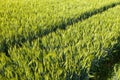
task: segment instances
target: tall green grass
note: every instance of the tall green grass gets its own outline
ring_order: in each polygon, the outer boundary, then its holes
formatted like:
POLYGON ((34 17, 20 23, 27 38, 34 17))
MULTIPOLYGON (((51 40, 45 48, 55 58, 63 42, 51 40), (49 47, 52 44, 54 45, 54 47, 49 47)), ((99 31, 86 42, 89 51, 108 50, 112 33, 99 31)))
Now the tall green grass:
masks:
POLYGON ((101 7, 105 5, 109 4, 120 1, 118 0, 111 0, 107 1, 99 0, 91 0, 93 1, 87 0, 80 0, 82 1, 76 0, 48 0, 50 1, 46 0, 0 0, 0 51, 8 53, 7 52, 10 47, 16 45, 22 45, 20 44, 28 40, 31 40, 40 36, 48 31, 51 31, 61 26, 62 26, 66 25, 69 21, 69 23, 73 21, 85 12, 100 8, 101 7))
POLYGON ((27 80, 25 79, 36 80, 77 80, 81 79, 82 80, 87 80, 92 77, 94 78, 96 77, 93 73, 92 75, 88 72, 90 72, 91 64, 94 60, 98 60, 102 57, 104 57, 113 53, 109 53, 111 49, 117 42, 117 38, 119 37, 120 29, 119 30, 120 22, 120 13, 119 15, 120 6, 118 6, 114 8, 100 14, 95 15, 88 19, 87 20, 70 25, 64 30, 58 30, 49 34, 49 35, 44 36, 32 41, 32 42, 27 41, 26 43, 22 44, 22 47, 15 46, 10 48, 8 52, 9 52, 10 56, 9 58, 5 56, 4 52, 0 54, 0 61, 1 59, 0 66, 0 75, 1 79, 16 79, 16 80, 20 79, 27 80))

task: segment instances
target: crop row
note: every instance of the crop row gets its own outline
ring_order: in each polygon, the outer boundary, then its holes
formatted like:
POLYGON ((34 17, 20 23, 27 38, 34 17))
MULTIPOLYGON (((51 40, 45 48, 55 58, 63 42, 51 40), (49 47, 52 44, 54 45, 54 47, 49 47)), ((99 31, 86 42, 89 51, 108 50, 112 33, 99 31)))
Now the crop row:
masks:
MULTIPOLYGON (((64 55, 66 56, 66 60, 62 62, 66 62, 63 64, 68 64, 63 67, 67 69, 66 70, 70 72, 69 77, 73 76, 75 79, 74 72, 78 74, 82 73, 83 76, 83 69, 86 69, 86 71, 84 72, 88 73, 90 68, 91 68, 91 62, 94 60, 98 60, 102 57, 105 57, 106 55, 110 55, 113 49, 115 51, 118 49, 114 49, 114 44, 115 45, 119 43, 118 38, 120 35, 120 28, 119 30, 120 23, 119 23, 120 21, 119 16, 120 16, 119 12, 120 6, 115 7, 117 8, 111 9, 102 14, 95 15, 95 16, 82 22, 80 22, 71 26, 68 26, 67 30, 59 31, 59 30, 54 33, 50 34, 49 35, 42 38, 41 42, 43 46, 41 47, 49 56, 49 53, 55 53, 58 55, 64 55), (78 70, 76 68, 77 66, 78 70), (69 71, 70 69, 71 71, 69 71), (72 67, 72 70, 71 69, 72 67)), ((81 79, 83 77, 82 75, 81 79)), ((82 79, 85 80, 87 79, 82 79)), ((79 76, 81 76, 80 74, 79 76)))
POLYGON ((68 80, 70 79, 77 80, 79 79, 86 80, 91 77, 95 77, 95 75, 90 75, 89 72, 91 65, 95 60, 99 60, 100 58, 110 54, 113 47, 118 42, 117 38, 119 37, 120 30, 119 25, 120 27, 120 13, 119 15, 120 6, 118 6, 113 9, 109 9, 109 10, 101 14, 95 15, 92 17, 82 22, 79 22, 67 27, 66 30, 58 30, 47 35, 41 38, 36 39, 31 42, 27 41, 26 43, 22 44, 22 47, 18 48, 15 45, 14 48, 9 49, 10 58, 8 58, 1 53, 0 59, 3 60, 0 69, 1 73, 0 74, 0 78, 4 78, 11 79, 9 78, 22 79, 32 79, 39 80, 43 79, 48 80, 68 80))
POLYGON ((100 1, 95 0, 89 1, 91 0, 80 0, 82 1, 74 0, 66 0, 68 1, 60 0, 61 1, 47 0, 27 0, 29 1, 24 0, 18 1, 20 0, 13 1, 15 0, 1 0, 0 3, 1 4, 0 7, 0 52, 7 52, 10 47, 14 45, 22 45, 20 44, 28 40, 29 41, 30 41, 43 35, 53 31, 58 28, 61 27, 59 28, 65 27, 65 25, 73 23, 77 19, 78 19, 81 14, 84 16, 80 18, 83 18, 88 15, 83 15, 84 13, 85 12, 94 10, 99 8, 105 5, 114 3, 115 2, 120 1, 118 0, 111 0, 107 1, 99 0, 100 1))
POLYGON ((112 75, 109 79, 108 77, 108 80, 120 80, 120 64, 115 64, 114 68, 113 69, 112 75))

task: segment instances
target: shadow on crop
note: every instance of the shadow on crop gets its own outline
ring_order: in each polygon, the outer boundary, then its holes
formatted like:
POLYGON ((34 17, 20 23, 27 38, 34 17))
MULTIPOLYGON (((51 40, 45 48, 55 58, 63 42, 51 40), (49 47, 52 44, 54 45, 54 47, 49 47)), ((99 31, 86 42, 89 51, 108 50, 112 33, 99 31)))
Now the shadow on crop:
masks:
POLYGON ((93 78, 90 78, 90 80, 107 80, 107 78, 112 76, 112 73, 114 68, 113 68, 115 64, 120 63, 120 38, 119 36, 117 44, 114 45, 112 49, 109 50, 109 54, 105 57, 100 59, 99 61, 93 62, 92 67, 91 65, 91 70, 90 71, 91 75, 95 75, 94 76, 93 78))
POLYGON ((73 17, 73 19, 69 19, 65 21, 64 21, 61 23, 60 24, 51 26, 52 27, 44 30, 39 30, 37 34, 33 35, 34 33, 35 32, 31 32, 28 37, 27 40, 24 36, 20 35, 19 34, 20 38, 19 36, 17 40, 13 38, 15 38, 15 37, 14 35, 11 41, 10 42, 11 43, 12 40, 12 43, 13 44, 8 45, 6 44, 9 44, 9 42, 5 41, 3 39, 3 43, 0 44, 4 46, 1 47, 7 47, 4 49, 5 48, 0 49, 0 51, 1 51, 7 54, 8 56, 9 54, 8 55, 9 46, 12 47, 16 46, 14 45, 18 46, 18 48, 22 46, 22 44, 28 41, 31 42, 36 39, 40 37, 42 37, 51 33, 57 31, 57 29, 60 29, 65 30, 67 26, 72 25, 75 23, 80 22, 78 21, 83 21, 95 15, 103 12, 118 5, 120 5, 120 2, 115 2, 117 3, 112 3, 108 5, 102 7, 98 9, 96 9, 89 11, 85 12, 78 17, 74 19, 73 17))
POLYGON ((83 69, 81 72, 81 75, 80 75, 73 73, 72 75, 72 79, 70 79, 70 76, 68 76, 66 80, 103 80, 107 80, 107 78, 112 76, 112 74, 115 64, 116 64, 120 63, 120 38, 119 36, 118 41, 112 48, 108 50, 108 55, 106 57, 102 57, 98 60, 97 58, 93 60, 89 73, 85 70, 87 69, 83 69), (91 79, 90 76, 89 75, 91 75, 91 79))

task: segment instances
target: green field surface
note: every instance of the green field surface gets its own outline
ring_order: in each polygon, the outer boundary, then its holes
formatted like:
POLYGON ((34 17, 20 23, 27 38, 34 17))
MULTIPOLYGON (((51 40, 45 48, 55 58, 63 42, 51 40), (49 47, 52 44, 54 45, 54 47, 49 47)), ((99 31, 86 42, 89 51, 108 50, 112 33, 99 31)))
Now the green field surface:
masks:
POLYGON ((111 0, 107 1, 99 0, 80 0, 82 1, 76 0, 48 0, 50 1, 46 0, 1 0, 0 3, 0 45, 0 51, 3 52, 7 52, 8 48, 17 44, 21 45, 20 44, 27 41, 27 40, 31 40, 40 36, 42 36, 57 29, 58 28, 63 28, 67 25, 75 22, 78 20, 90 15, 92 10, 94 12, 95 9, 97 9, 101 8, 101 9, 101 11, 109 7, 116 5, 116 2, 120 1, 118 0, 111 0), (102 8, 100 7, 104 7, 102 8))
POLYGON ((0 0, 0 80, 120 80, 120 22, 120 0, 111 0, 107 1, 99 0, 0 0))
POLYGON ((114 68, 113 69, 112 75, 109 79, 108 77, 108 80, 120 80, 120 62, 119 64, 115 64, 114 68))

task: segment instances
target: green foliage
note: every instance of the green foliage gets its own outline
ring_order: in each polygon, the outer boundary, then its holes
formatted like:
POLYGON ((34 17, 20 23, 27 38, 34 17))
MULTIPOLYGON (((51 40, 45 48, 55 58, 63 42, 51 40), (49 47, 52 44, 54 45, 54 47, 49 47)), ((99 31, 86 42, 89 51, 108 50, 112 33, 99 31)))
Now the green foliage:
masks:
MULTIPOLYGON (((118 43, 118 39, 120 31, 120 14, 119 9, 120 11, 120 6, 115 7, 106 11, 101 13, 102 8, 101 7, 106 5, 110 3, 110 4, 114 5, 113 3, 120 0, 108 0, 110 1, 96 0, 91 1, 89 0, 66 0, 68 1, 62 0, 24 0, 0 0, 0 56, 0 79, 3 80, 81 80, 98 79, 95 72, 98 69, 92 69, 92 64, 96 65, 100 68, 95 61, 99 61, 101 58, 105 58, 113 53, 111 51, 113 47, 114 49, 114 45, 118 43), (84 20, 76 21, 80 15, 84 15, 80 18, 86 19, 84 20), (90 11, 94 15, 87 14, 82 14, 90 11), (96 14, 95 16, 96 11, 100 11, 101 14, 96 14), (10 56, 6 56, 7 53, 10 56), (48 34, 46 33, 51 32, 48 34)), ((112 80, 115 78, 119 80, 119 68, 118 71, 116 65, 113 72, 114 76, 112 80)))
MULTIPOLYGON (((76 20, 79 16, 85 12, 93 10, 101 7, 108 4, 119 1, 120 0, 108 0, 110 1, 96 0, 93 1, 85 0, 86 1, 82 0, 81 1, 75 0, 65 0, 67 1, 62 0, 58 1, 60 0, 23 0, 1 0, 0 3, 0 51, 5 52, 7 52, 8 48, 17 44, 17 45, 21 45, 21 43, 26 41, 28 40, 32 40, 41 36, 56 29, 57 28, 64 28, 64 24, 65 25, 69 24, 76 20)), ((81 17, 84 18, 84 17, 85 16, 81 17)))
POLYGON ((119 64, 115 64, 115 66, 114 66, 112 74, 107 80, 120 80, 120 65, 119 64))

